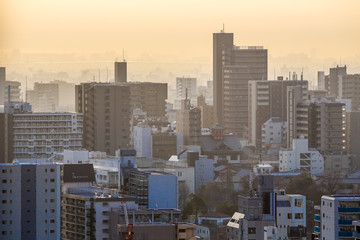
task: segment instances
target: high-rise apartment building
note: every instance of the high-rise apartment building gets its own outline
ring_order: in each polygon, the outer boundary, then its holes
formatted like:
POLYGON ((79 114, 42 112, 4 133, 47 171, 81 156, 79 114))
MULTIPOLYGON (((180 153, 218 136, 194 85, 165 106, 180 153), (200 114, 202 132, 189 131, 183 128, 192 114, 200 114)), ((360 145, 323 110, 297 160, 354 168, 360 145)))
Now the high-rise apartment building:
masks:
POLYGON ((262 47, 253 46, 247 47, 240 47, 234 46, 223 51, 223 76, 222 80, 223 92, 223 106, 222 110, 223 118, 223 124, 227 131, 236 135, 241 138, 247 138, 248 132, 248 112, 249 108, 248 103, 248 82, 251 80, 267 80, 267 50, 262 47))
POLYGON ((21 97, 20 90, 21 83, 16 81, 7 81, 5 82, 4 93, 4 103, 9 101, 9 97, 11 102, 19 102, 21 101, 21 97), (10 89, 10 93, 9 95, 9 91, 10 89))
POLYGON ((260 149, 262 148, 261 139, 261 133, 262 125, 271 118, 278 117, 281 122, 287 122, 287 100, 286 95, 288 86, 296 86, 301 85, 303 86, 302 90, 303 98, 305 101, 307 97, 308 87, 308 81, 286 80, 281 80, 265 81, 258 80, 260 81, 249 81, 248 85, 249 87, 248 99, 249 103, 249 112, 248 121, 249 129, 248 134, 249 144, 250 144, 260 149))
POLYGON ((82 114, 76 113, 20 113, 12 115, 12 135, 7 139, 12 140, 13 152, 13 158, 20 161, 40 159, 45 159, 51 156, 55 152, 60 152, 65 149, 72 150, 78 150, 82 149, 83 118, 82 114))
POLYGON ((177 111, 176 116, 176 133, 181 134, 182 134, 184 138, 184 145, 200 145, 201 127, 201 112, 199 108, 192 108, 190 105, 190 99, 186 99, 181 101, 182 105, 181 109, 177 111))
POLYGON ((115 79, 115 83, 127 82, 127 62, 125 60, 122 62, 115 62, 114 65, 115 79))
POLYGON ((352 109, 352 111, 360 111, 360 74, 348 74, 341 77, 339 83, 340 98, 345 99, 351 99, 352 109))
POLYGON ((121 84, 84 83, 76 86, 76 112, 83 114, 83 147, 90 151, 103 151, 110 155, 114 155, 116 150, 120 148, 125 148, 129 146, 130 142, 130 90, 129 86, 121 84))
POLYGON ((59 103, 59 85, 56 83, 40 83, 36 82, 34 85, 34 89, 32 90, 28 90, 27 93, 27 98, 28 102, 32 105, 32 108, 34 112, 53 112, 58 111, 59 103))
POLYGON ((20 89, 21 83, 16 81, 6 81, 6 68, 4 67, 0 67, 0 105, 4 105, 9 99, 10 96, 10 101, 15 102, 20 102, 21 100, 20 89), (9 92, 9 86, 10 88, 10 95, 9 92))
POLYGON ((346 65, 343 67, 337 66, 333 68, 330 68, 330 72, 329 75, 325 75, 323 71, 318 71, 318 89, 321 90, 326 90, 328 95, 330 96, 337 97, 341 94, 341 88, 340 84, 341 78, 347 74, 347 69, 346 65))
POLYGON ((219 33, 213 33, 213 90, 214 112, 215 122, 222 123, 223 119, 223 62, 223 51, 228 48, 232 48, 234 44, 233 41, 233 33, 225 33, 223 30, 219 33))
POLYGON ((293 139, 297 139, 302 136, 309 140, 309 148, 315 148, 323 154, 341 154, 346 153, 345 120, 345 104, 339 102, 335 102, 335 100, 330 98, 312 98, 311 100, 303 101, 301 99, 301 87, 288 87, 288 113, 287 143, 288 148, 292 148, 292 143, 293 139))
POLYGON ((0 202, 0 217, 1 221, 0 228, 0 239, 56 239, 60 240, 60 182, 60 165, 47 163, 45 164, 21 164, 16 163, 12 164, 0 164, 0 179, 1 183, 0 202))
POLYGON ((136 108, 140 108, 143 111, 150 117, 165 117, 166 111, 166 106, 165 108, 167 96, 167 83, 140 82, 128 82, 121 85, 129 86, 130 90, 130 103, 131 111, 136 108))
POLYGON ((14 160, 22 162, 28 161, 33 162, 45 160, 55 152, 60 152, 66 149, 71 150, 80 150, 82 147, 82 114, 76 113, 57 112, 49 113, 35 113, 31 112, 31 107, 28 103, 20 102, 12 102, 6 105, 4 113, 0 113, 0 141, 1 145, 0 150, 0 162, 6 162, 10 163, 14 160))
POLYGON ((176 84, 177 98, 179 99, 192 98, 196 98, 197 88, 197 80, 196 78, 186 77, 177 77, 176 80, 176 84))

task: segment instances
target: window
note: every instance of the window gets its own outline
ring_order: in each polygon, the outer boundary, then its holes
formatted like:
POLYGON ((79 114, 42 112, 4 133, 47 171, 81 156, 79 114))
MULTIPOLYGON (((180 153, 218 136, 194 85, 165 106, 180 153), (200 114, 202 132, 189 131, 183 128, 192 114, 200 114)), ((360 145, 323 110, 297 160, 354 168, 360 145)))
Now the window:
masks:
POLYGON ((2 173, 6 173, 7 172, 4 168, 2 171, 2 173))
POLYGON ((50 182, 55 182, 55 179, 50 179, 50 182))
POLYGON ((292 214, 290 213, 288 213, 288 219, 292 219, 292 214))
POLYGON ((256 228, 252 227, 250 228, 248 228, 248 234, 256 234, 256 228))
POLYGON ((55 192, 55 189, 51 189, 51 192, 55 192))
POLYGON ((4 179, 3 178, 2 183, 7 183, 7 181, 8 180, 4 179))
POLYGON ((52 219, 51 218, 50 223, 55 223, 55 221, 56 220, 52 219))
POLYGON ((179 229, 179 232, 186 232, 186 230, 184 229, 179 229))
POLYGON ((2 190, 2 193, 5 194, 7 193, 7 190, 2 190))
POLYGON ((295 213, 295 219, 303 219, 303 213, 295 213))
POLYGON ((50 230, 51 235, 52 234, 55 233, 55 230, 50 230))
POLYGON ((295 199, 295 207, 303 207, 303 199, 295 199))
POLYGON ((51 213, 55 213, 55 209, 51 209, 50 213, 51 211, 51 213))
POLYGON ((50 169, 50 172, 55 172, 55 169, 51 168, 53 169, 50 169))

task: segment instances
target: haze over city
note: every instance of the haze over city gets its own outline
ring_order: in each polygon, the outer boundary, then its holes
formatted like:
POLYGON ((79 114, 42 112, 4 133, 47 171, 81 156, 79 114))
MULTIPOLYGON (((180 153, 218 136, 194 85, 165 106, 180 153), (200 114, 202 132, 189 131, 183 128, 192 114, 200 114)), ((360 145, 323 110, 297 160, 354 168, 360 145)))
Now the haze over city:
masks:
POLYGON ((0 0, 0 239, 132 240, 360 240, 360 0, 248 0, 199 1, 132 0, 0 0))
MULTIPOLYGON (((351 67, 350 72, 360 69, 360 51, 357 45, 360 41, 360 22, 356 20, 360 6, 359 1, 328 1, 324 0, 314 1, 283 1, 279 0, 237 1, 182 1, 172 2, 159 0, 151 1, 118 1, 112 0, 100 1, 70 0, 49 2, 45 0, 27 1, 19 0, 7 1, 1 0, 0 5, 1 12, 0 31, 0 63, 5 57, 9 58, 14 50, 19 50, 23 54, 42 54, 46 56, 21 58, 32 68, 41 68, 45 71, 54 71, 53 65, 44 60, 58 63, 58 71, 78 71, 93 67, 86 62, 97 62, 101 68, 110 67, 115 58, 121 59, 124 48, 126 61, 135 63, 129 65, 129 69, 137 70, 144 76, 133 76, 134 80, 148 80, 157 81, 157 77, 166 80, 169 72, 178 73, 183 69, 189 75, 202 73, 202 82, 211 78, 211 33, 220 31, 225 24, 225 32, 236 32, 235 41, 240 45, 262 45, 269 49, 269 76, 280 75, 286 75, 291 71, 304 69, 304 74, 311 82, 315 79, 317 70, 332 67, 338 64, 346 64, 351 67), (153 73, 157 70, 165 71, 165 73, 153 73), (155 76, 151 79, 151 72, 155 76)), ((10 66, 8 70, 16 69, 22 66, 10 66)), ((169 83, 173 80, 167 79, 169 83)))

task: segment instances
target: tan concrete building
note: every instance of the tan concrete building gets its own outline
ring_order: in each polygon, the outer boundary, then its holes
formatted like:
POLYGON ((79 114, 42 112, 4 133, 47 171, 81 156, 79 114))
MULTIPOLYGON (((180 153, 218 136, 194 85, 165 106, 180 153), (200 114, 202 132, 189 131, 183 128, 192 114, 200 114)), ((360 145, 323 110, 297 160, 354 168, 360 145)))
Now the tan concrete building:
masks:
POLYGON ((197 103, 198 107, 201 111, 201 127, 204 128, 210 128, 214 126, 215 125, 214 120, 214 107, 206 104, 205 99, 206 98, 202 95, 197 98, 197 103))
POLYGON ((34 89, 32 90, 28 90, 27 93, 27 98, 28 102, 32 105, 32 110, 35 112, 53 112, 58 111, 59 103, 59 85, 56 83, 40 83, 36 82, 34 85, 34 89))
POLYGON ((83 147, 90 151, 103 151, 110 155, 115 155, 115 151, 120 148, 127 148, 130 143, 130 90, 129 86, 116 84, 92 83, 86 83, 76 86, 76 112, 83 113, 83 147))
POLYGON ((341 77, 340 83, 341 91, 341 96, 339 96, 343 99, 351 99, 352 101, 352 111, 360 111, 360 74, 351 74, 353 75, 348 74, 341 77))
POLYGON ((190 99, 186 99, 181 101, 181 105, 182 105, 181 109, 177 111, 176 118, 176 133, 181 134, 183 135, 184 145, 200 145, 201 127, 201 112, 199 108, 192 108, 190 105, 190 99))

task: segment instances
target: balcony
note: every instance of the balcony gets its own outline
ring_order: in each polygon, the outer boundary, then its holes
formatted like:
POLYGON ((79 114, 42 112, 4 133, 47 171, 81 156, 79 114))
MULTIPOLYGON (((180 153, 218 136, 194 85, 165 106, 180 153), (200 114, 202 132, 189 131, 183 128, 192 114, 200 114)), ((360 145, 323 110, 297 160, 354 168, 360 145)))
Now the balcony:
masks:
POLYGON ((351 219, 339 219, 338 222, 339 225, 352 225, 353 220, 351 219))
POLYGON ((317 221, 321 221, 320 215, 314 215, 314 220, 317 221))
POLYGON ((341 237, 353 237, 353 232, 349 231, 351 232, 339 231, 338 236, 341 237))
POLYGON ((321 231, 320 227, 316 227, 315 225, 314 230, 314 232, 318 233, 322 232, 321 231))
POLYGON ((338 210, 339 213, 360 213, 360 207, 339 207, 338 210))

